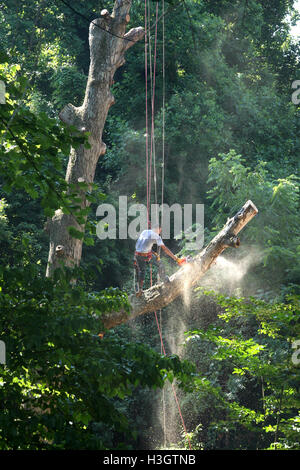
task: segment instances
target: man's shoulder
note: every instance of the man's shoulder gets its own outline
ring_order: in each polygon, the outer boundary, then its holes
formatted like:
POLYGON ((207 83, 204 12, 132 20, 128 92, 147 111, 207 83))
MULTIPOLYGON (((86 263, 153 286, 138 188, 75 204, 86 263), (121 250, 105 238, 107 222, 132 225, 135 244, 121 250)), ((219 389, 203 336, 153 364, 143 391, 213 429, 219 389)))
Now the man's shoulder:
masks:
POLYGON ((157 241, 161 241, 162 243, 162 240, 159 234, 151 229, 147 229, 143 231, 142 231, 139 237, 139 239, 148 239, 157 241))
POLYGON ((153 238, 153 237, 155 238, 159 235, 156 232, 151 229, 147 229, 143 231, 142 231, 140 235, 140 237, 149 238, 153 238))
POLYGON ((143 230, 140 235, 139 237, 142 238, 149 238, 149 237, 151 234, 151 230, 147 229, 145 230, 143 230))

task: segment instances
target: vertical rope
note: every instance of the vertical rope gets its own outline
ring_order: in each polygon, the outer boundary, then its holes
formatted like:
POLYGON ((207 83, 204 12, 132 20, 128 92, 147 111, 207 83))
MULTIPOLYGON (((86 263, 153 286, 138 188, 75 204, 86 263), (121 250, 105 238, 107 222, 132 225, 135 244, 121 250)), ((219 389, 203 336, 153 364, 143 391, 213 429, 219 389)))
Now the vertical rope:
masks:
MULTIPOLYGON (((151 194, 152 172, 152 159, 154 152, 154 131, 155 97, 156 72, 156 64, 157 46, 157 42, 158 8, 158 2, 156 5, 156 15, 155 36, 154 49, 153 70, 153 74, 152 81, 153 79, 152 88, 151 113, 151 128, 150 151, 149 174, 149 201, 151 201, 151 194)), ((153 171, 153 175, 155 186, 155 193, 156 191, 156 178, 155 171, 153 171)))
MULTIPOLYGON (((162 53, 162 65, 163 87, 162 115, 162 164, 161 187, 161 227, 163 224, 163 215, 164 193, 164 171, 165 149, 165 16, 165 7, 164 0, 162 0, 162 53)), ((164 447, 166 449, 166 414, 165 391, 163 387, 162 394, 163 418, 164 447)), ((161 309, 160 311, 160 328, 162 332, 162 320, 161 309)), ((162 354, 162 348, 161 351, 162 354)))
POLYGON ((165 9, 164 0, 162 1, 163 15, 162 21, 163 37, 163 50, 162 54, 163 58, 162 70, 163 76, 163 91, 162 114, 162 166, 161 187, 161 204, 162 208, 161 213, 161 224, 163 224, 163 215, 164 193, 164 186, 165 164, 165 16, 165 9))
POLYGON ((147 60, 148 56, 147 31, 147 0, 145 0, 145 113, 146 117, 145 115, 146 124, 145 122, 146 130, 146 170, 147 192, 147 223, 149 229, 149 172, 149 164, 148 159, 149 161, 148 152, 148 65, 147 60))
MULTIPOLYGON (((162 398, 163 416, 163 426, 164 444, 164 448, 166 448, 166 415, 165 396, 165 390, 163 386, 162 391, 162 398)), ((162 319, 161 310, 159 312, 160 326, 160 330, 162 333, 162 319)), ((163 353, 163 349, 161 345, 161 354, 163 353)))
MULTIPOLYGON (((180 417, 184 431, 186 438, 187 438, 190 450, 192 450, 191 444, 187 431, 184 420, 179 403, 174 385, 173 383, 172 385, 172 389, 173 393, 176 403, 180 417)), ((159 325, 158 318, 156 312, 155 313, 155 317, 158 330, 160 338, 162 350, 163 350, 164 355, 166 355, 166 353, 163 341, 162 333, 159 325)))
MULTIPOLYGON (((153 82, 152 73, 152 49, 151 30, 151 26, 150 22, 151 14, 150 0, 144 0, 147 1, 147 12, 148 16, 147 20, 148 28, 148 43, 149 65, 150 87, 150 101, 152 107, 153 82)), ((151 172, 150 170, 151 166, 151 162, 149 165, 149 161, 150 159, 148 155, 148 164, 147 175, 148 173, 147 182, 147 195, 149 208, 148 206, 148 228, 150 228, 150 214, 151 194, 151 190, 149 184, 149 180, 151 186, 151 172)), ((148 140, 149 138, 149 133, 147 129, 148 140)), ((149 143, 148 146, 148 152, 150 151, 149 147, 149 143)), ((147 33, 145 30, 145 35, 146 37, 147 33)), ((151 141, 151 134, 150 136, 150 143, 151 141)))
POLYGON ((158 219, 157 197, 157 185, 156 164, 156 159, 155 138, 155 126, 154 113, 155 85, 156 70, 157 44, 157 34, 158 28, 157 30, 158 18, 158 3, 157 1, 156 8, 156 18, 155 39, 154 61, 153 86, 153 104, 152 109, 153 107, 152 126, 153 158, 153 168, 154 188, 154 192, 156 208, 156 214, 157 222, 159 222, 158 219))
MULTIPOLYGON (((156 5, 156 18, 155 35, 154 54, 153 75, 152 72, 151 47, 150 27, 148 30, 149 36, 150 68, 151 90, 151 129, 150 152, 150 160, 149 162, 148 147, 148 104, 147 106, 148 95, 147 82, 148 76, 147 72, 148 66, 146 54, 148 53, 147 42, 147 0, 145 0, 145 68, 146 90, 146 158, 147 196, 147 206, 148 228, 149 226, 149 210, 151 202, 151 190, 152 168, 152 153, 154 156, 154 170, 155 200, 157 204, 156 173, 154 131, 154 115, 155 93, 156 64, 157 44, 158 5, 158 2, 156 5)), ((165 104, 165 61, 164 38, 164 13, 163 16, 163 157, 162 190, 162 200, 163 202, 164 166, 164 160, 165 124, 164 120, 165 104)), ((172 383, 172 389, 186 437, 188 441, 190 450, 192 449, 185 425, 174 385, 172 383)), ((161 352, 166 355, 165 347, 164 346, 161 327, 158 320, 157 312, 155 311, 155 317, 161 344, 161 352)), ((164 411, 164 444, 166 447, 166 435, 165 431, 166 427, 165 420, 165 409, 164 411)), ((152 288, 152 263, 150 263, 150 285, 152 288)), ((148 0, 148 7, 149 19, 150 17, 150 5, 148 0)), ((160 321, 161 319, 161 310, 160 312, 160 321)), ((163 10, 164 8, 164 0, 163 2, 163 10)))

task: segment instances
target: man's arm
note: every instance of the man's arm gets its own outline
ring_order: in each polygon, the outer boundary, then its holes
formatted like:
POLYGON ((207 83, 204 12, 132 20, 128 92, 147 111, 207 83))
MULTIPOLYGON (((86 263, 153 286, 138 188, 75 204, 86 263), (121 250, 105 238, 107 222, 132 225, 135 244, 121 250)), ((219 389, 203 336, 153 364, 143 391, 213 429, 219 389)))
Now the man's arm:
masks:
POLYGON ((165 245, 162 245, 161 247, 163 251, 175 261, 176 261, 177 263, 179 258, 174 255, 165 245))

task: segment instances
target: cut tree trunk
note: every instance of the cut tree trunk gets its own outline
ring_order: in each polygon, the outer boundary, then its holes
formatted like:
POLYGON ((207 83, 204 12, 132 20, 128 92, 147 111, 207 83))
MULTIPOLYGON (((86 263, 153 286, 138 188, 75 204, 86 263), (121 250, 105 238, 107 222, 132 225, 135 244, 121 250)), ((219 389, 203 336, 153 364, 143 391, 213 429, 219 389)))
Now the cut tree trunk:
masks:
POLYGON ((101 316, 101 320, 105 329, 109 329, 133 319, 140 315, 159 310, 171 303, 174 299, 183 294, 189 289, 194 286, 211 266, 220 254, 228 247, 237 247, 241 244, 237 235, 243 228, 258 212, 256 206, 249 199, 234 217, 230 218, 222 229, 205 248, 199 254, 194 257, 194 262, 186 264, 170 277, 170 283, 160 283, 151 287, 143 293, 141 297, 130 296, 129 300, 131 307, 130 313, 124 310, 108 313, 101 316))
MULTIPOLYGON (((84 101, 81 107, 76 107, 69 103, 62 111, 59 116, 62 121, 75 127, 82 132, 86 131, 90 133, 89 138, 90 149, 83 146, 71 150, 66 175, 66 181, 75 186, 75 191, 80 201, 79 205, 81 209, 86 209, 89 205, 86 196, 86 192, 79 183, 93 184, 95 171, 99 157, 105 153, 106 147, 102 140, 102 133, 110 106, 114 103, 114 98, 110 90, 115 72, 125 61, 124 57, 126 51, 145 35, 142 27, 133 28, 125 34, 126 28, 130 18, 129 16, 132 0, 115 0, 113 12, 111 16, 107 10, 101 10, 101 18, 96 19, 91 22, 89 30, 90 62, 89 72, 84 101)), ((52 219, 47 225, 50 236, 50 244, 46 277, 51 276, 53 272, 61 263, 65 266, 74 267, 79 265, 81 258, 83 240, 72 237, 69 233, 69 226, 84 234, 86 218, 84 223, 78 222, 73 215, 64 214, 62 210, 58 209, 52 219)))

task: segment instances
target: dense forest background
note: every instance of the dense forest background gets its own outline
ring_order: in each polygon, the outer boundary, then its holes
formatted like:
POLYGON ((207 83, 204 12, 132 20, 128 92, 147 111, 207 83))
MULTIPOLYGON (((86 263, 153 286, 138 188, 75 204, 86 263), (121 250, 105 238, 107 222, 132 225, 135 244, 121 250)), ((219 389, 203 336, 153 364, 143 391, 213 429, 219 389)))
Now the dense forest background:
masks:
MULTIPOLYGON (((167 355, 163 356, 153 313, 107 332, 101 340, 101 314, 127 304, 127 295, 133 291, 133 240, 99 240, 95 234, 97 205, 103 201, 117 205, 120 194, 145 205, 145 73, 143 40, 130 49, 112 87, 116 104, 110 109, 103 138, 108 150, 98 163, 92 204, 77 285, 71 287, 72 271, 57 272, 54 279, 45 279, 49 242, 47 220, 59 206, 68 209, 64 177, 71 145, 80 145, 84 138, 61 123, 57 116, 66 103, 82 104, 89 66, 88 27, 102 8, 112 9, 113 1, 73 0, 70 7, 62 0, 1 1, 0 18, 0 78, 6 85, 6 104, 0 104, 1 159, 0 164, 0 338, 6 345, 6 365, 0 365, 0 449, 155 449, 159 448, 228 449, 299 449, 299 361, 295 342, 300 339, 299 318, 300 243, 299 238, 299 169, 300 139, 299 104, 292 102, 292 83, 299 78, 300 45, 290 34, 290 23, 299 19, 293 0, 190 0, 165 2, 165 158, 164 203, 205 204, 205 244, 249 198, 260 211, 241 234, 242 246, 237 250, 229 249, 203 279, 200 286, 161 311, 161 324, 167 355), (187 432, 184 433, 170 384, 176 387, 187 432)), ((159 201, 161 193, 163 135, 162 130, 163 79, 162 72, 162 21, 158 23, 155 105, 155 143, 159 201)), ((129 27, 144 25, 144 1, 134 0, 129 27)), ((185 254, 185 240, 171 240, 166 243, 175 253, 185 254)), ((150 25, 155 23, 155 2, 148 2, 150 25)), ((164 258, 167 271, 175 271, 174 263, 164 258)))

